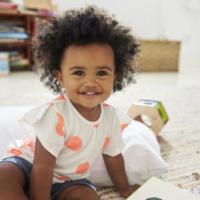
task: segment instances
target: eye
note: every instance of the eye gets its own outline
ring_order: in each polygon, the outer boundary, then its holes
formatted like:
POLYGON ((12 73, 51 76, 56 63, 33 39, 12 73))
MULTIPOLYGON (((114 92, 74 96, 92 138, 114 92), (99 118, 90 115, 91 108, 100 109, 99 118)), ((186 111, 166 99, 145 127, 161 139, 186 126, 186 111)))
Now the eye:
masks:
POLYGON ((77 70, 72 73, 72 74, 76 76, 83 76, 84 75, 84 71, 80 70, 77 70))
POLYGON ((107 76, 109 73, 108 72, 104 70, 101 70, 97 72, 97 76, 102 76, 100 77, 107 76))

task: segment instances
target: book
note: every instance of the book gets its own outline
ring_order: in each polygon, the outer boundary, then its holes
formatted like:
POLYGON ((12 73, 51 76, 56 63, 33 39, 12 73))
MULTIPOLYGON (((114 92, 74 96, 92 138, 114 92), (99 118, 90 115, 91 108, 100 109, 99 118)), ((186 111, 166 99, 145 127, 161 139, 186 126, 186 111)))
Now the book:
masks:
POLYGON ((14 69, 17 70, 28 68, 28 67, 30 63, 29 59, 24 55, 24 52, 17 51, 14 51, 10 52, 10 67, 12 71, 14 69))
POLYGON ((163 180, 153 177, 150 179, 145 183, 128 198, 126 199, 129 200, 200 200, 200 197, 199 197, 184 189, 182 189, 176 186, 171 183, 162 181, 163 180))
POLYGON ((3 38, 4 39, 0 38, 0 44, 10 44, 14 43, 19 44, 28 44, 23 40, 25 39, 21 39, 9 38, 5 38, 7 39, 3 38))
POLYGON ((18 8, 18 4, 9 2, 0 2, 0 10, 16 10, 18 8))
POLYGON ((18 12, 18 10, 10 9, 11 10, 5 9, 0 9, 0 14, 17 14, 18 12))
POLYGON ((28 34, 24 32, 0 32, 0 39, 28 39, 28 34))
POLYGON ((9 52, 0 52, 0 76, 3 75, 8 75, 10 70, 9 63, 9 52))

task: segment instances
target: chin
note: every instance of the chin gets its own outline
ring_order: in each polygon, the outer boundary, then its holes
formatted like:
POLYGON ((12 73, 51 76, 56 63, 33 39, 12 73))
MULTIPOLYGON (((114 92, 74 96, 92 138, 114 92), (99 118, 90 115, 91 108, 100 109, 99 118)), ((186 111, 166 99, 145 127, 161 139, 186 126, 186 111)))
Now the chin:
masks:
POLYGON ((101 104, 99 103, 92 103, 91 101, 85 102, 83 100, 81 101, 76 102, 78 101, 74 102, 76 101, 72 101, 72 103, 73 103, 75 107, 80 107, 88 109, 92 109, 95 108, 101 104))
POLYGON ((101 103, 97 104, 82 104, 82 106, 89 109, 93 109, 99 106, 100 104, 101 103))
POLYGON ((103 102, 102 99, 95 99, 97 100, 90 98, 87 99, 83 98, 85 99, 80 99, 79 103, 80 101, 80 105, 85 106, 83 107, 93 108, 97 107, 99 105, 103 102))

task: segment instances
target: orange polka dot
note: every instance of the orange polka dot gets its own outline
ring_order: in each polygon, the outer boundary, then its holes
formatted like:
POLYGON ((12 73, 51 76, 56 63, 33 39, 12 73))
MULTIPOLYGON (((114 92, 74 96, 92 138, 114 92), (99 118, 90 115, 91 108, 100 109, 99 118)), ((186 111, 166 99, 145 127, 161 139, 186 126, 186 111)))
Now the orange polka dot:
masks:
POLYGON ((104 143, 102 147, 102 150, 106 150, 105 149, 110 142, 110 138, 108 137, 106 137, 104 141, 104 143))
POLYGON ((23 142, 22 146, 28 146, 29 148, 33 148, 33 141, 32 140, 27 138, 28 139, 24 139, 23 142))
POLYGON ((22 150, 21 152, 20 148, 10 148, 8 151, 8 153, 10 153, 16 156, 18 156, 22 155, 22 150))
POLYGON ((64 101, 65 99, 64 95, 61 95, 56 98, 54 99, 57 100, 64 101))
POLYGON ((70 137, 69 137, 65 143, 65 147, 66 147, 74 151, 78 151, 82 146, 82 141, 80 137, 76 136, 72 136, 70 137))
POLYGON ((67 176, 55 176, 56 179, 62 181, 66 181, 71 179, 67 176))
POLYGON ((121 129, 121 132, 123 132, 123 130, 129 125, 126 123, 124 123, 120 125, 121 129))
POLYGON ((27 147, 30 148, 33 152, 34 150, 34 145, 32 140, 28 138, 26 139, 25 140, 24 138, 23 143, 20 147, 27 147))
POLYGON ((89 168, 89 166, 90 166, 88 162, 86 162, 81 164, 77 167, 76 172, 78 174, 83 174, 87 172, 89 168))
POLYGON ((58 122, 56 126, 56 133, 60 136, 64 136, 64 120, 63 116, 59 113, 57 111, 57 116, 58 122))

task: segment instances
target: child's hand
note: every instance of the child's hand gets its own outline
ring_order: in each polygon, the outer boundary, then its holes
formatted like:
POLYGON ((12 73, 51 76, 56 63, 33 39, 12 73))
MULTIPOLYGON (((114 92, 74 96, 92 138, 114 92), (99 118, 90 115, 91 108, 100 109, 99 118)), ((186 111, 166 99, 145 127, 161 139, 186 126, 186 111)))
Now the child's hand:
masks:
POLYGON ((119 192, 122 197, 126 198, 132 194, 134 192, 141 186, 136 184, 132 186, 130 186, 124 191, 119 192))

